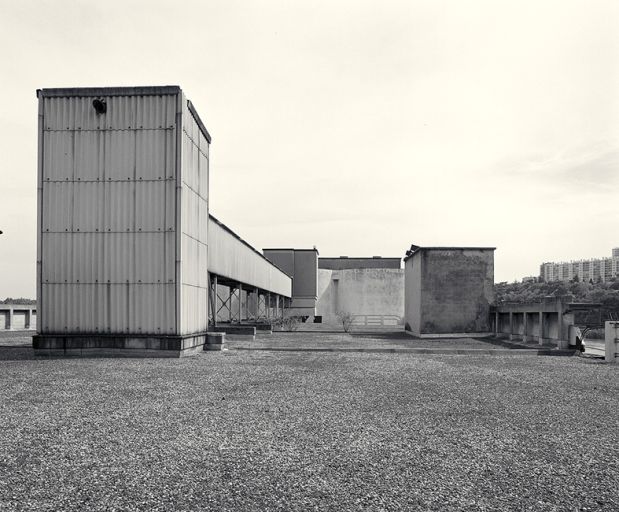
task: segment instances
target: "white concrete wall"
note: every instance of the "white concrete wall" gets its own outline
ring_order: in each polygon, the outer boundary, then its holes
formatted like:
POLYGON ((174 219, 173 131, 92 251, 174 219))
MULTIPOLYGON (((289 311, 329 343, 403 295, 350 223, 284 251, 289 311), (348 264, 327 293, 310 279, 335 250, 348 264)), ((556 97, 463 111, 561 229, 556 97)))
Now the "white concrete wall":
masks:
POLYGON ((394 315, 400 317, 404 317, 404 269, 354 269, 338 270, 318 269, 318 298, 316 310, 316 315, 323 316, 323 323, 340 323, 336 315, 338 311, 348 312, 354 315, 394 315))
POLYGON ((417 336, 420 334, 421 316, 421 268, 422 260, 418 252, 407 259, 405 263, 405 280, 408 284, 405 288, 405 328, 417 336))

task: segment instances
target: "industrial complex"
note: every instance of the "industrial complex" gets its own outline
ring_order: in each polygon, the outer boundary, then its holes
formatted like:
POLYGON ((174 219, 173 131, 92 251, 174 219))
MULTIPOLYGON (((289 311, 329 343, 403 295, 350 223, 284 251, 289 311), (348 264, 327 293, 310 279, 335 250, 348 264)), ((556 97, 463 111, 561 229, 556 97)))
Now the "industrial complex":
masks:
MULTIPOLYGON (((255 248, 209 212, 210 135, 196 110, 178 86, 149 87, 46 89, 37 91, 39 106, 37 306, 24 309, 20 324, 38 327, 32 343, 37 356, 80 356, 93 355, 178 357, 202 350, 217 333, 252 334, 257 329, 270 330, 273 320, 292 316, 310 323, 337 324, 342 314, 349 314, 356 326, 401 326, 412 336, 423 337, 521 332, 528 337, 527 316, 516 328, 514 322, 522 313, 494 308, 494 247, 409 247, 402 266, 400 257, 320 257, 317 248, 255 248)), ((540 339, 544 338, 543 326, 554 320, 540 316, 535 332, 540 339)), ((3 325, 15 324, 12 308, 3 325)), ((570 328, 553 328, 560 336, 570 328)))

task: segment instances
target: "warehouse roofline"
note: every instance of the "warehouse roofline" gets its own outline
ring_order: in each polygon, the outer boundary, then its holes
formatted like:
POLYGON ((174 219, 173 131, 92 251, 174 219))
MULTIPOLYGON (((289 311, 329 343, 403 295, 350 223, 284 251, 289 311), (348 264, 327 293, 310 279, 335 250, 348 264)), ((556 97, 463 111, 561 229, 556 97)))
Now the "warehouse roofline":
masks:
MULTIPOLYGON (((175 95, 182 92, 180 86, 171 85, 165 86, 148 86, 126 87, 95 87, 73 88, 52 88, 36 89, 37 98, 46 97, 77 97, 124 96, 175 95)), ((187 100, 187 107, 201 131, 210 145, 212 141, 211 136, 200 117, 191 101, 187 100)))
POLYGON ((437 250, 437 251, 444 250, 477 250, 492 251, 496 250, 496 247, 456 247, 452 246, 440 247, 436 246, 430 247, 422 247, 412 244, 410 248, 406 253, 405 257, 403 259, 405 263, 410 257, 420 251, 437 250))
POLYGON ((194 107, 191 101, 187 100, 187 104, 188 108, 194 119, 198 125, 199 129, 200 129, 210 145, 212 138, 211 137, 200 117, 194 107))
POLYGON ((401 257, 394 257, 372 256, 362 257, 346 256, 339 256, 335 257, 321 257, 320 260, 328 260, 326 259, 335 260, 347 259, 352 260, 401 260, 401 257))
POLYGON ((209 213, 209 219, 213 221, 243 244, 249 248, 263 259, 276 268, 282 272, 287 275, 284 271, 267 258, 250 244, 233 231, 233 230, 209 213))
POLYGON ((308 249, 288 248, 264 248, 261 250, 266 251, 294 251, 298 252, 303 251, 314 252, 319 253, 318 249, 314 248, 312 249, 308 249))
POLYGON ((37 89, 36 93, 38 97, 63 97, 86 96, 114 96, 137 95, 169 95, 178 94, 181 90, 180 86, 174 85, 168 85, 164 86, 148 86, 126 87, 94 87, 72 88, 49 88, 37 89))

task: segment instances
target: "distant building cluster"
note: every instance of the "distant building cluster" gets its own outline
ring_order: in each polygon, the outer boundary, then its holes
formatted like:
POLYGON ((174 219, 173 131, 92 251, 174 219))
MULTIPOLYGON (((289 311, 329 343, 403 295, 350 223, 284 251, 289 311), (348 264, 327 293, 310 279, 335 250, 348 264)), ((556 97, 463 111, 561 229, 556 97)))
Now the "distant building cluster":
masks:
POLYGON ((553 262, 543 263, 540 268, 540 279, 547 282, 552 281, 568 281, 577 280, 582 281, 605 282, 610 280, 619 276, 619 248, 613 248, 611 257, 594 259, 572 261, 568 262, 553 262))

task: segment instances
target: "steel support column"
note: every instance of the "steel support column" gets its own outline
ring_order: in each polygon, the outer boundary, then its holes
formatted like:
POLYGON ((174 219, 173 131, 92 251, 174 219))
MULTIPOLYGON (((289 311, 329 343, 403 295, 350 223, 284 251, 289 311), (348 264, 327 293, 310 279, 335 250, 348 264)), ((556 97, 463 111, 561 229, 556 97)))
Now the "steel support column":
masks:
MULTIPOLYGON (((243 288, 242 284, 239 283, 238 288, 238 296, 239 294, 238 301, 238 323, 240 324, 242 321, 243 316, 242 297, 243 288)), ((247 305, 247 300, 246 302, 246 307, 247 305)))
POLYGON ((216 327, 217 323, 217 315, 218 311, 217 298, 217 275, 212 275, 209 280, 209 302, 208 306, 211 313, 210 316, 213 327, 216 327))

